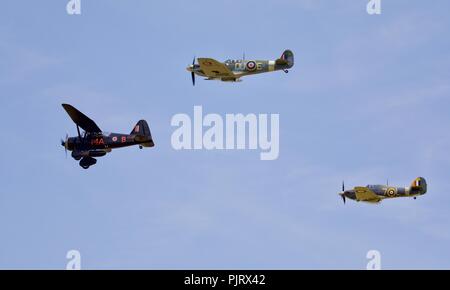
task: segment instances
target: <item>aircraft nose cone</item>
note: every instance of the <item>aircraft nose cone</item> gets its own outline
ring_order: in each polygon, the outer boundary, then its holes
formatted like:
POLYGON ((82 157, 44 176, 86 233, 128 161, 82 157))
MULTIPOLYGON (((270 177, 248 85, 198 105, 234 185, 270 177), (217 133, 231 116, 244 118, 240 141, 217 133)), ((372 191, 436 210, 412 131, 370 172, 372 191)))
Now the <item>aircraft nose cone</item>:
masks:
POLYGON ((345 196, 346 192, 344 191, 339 193, 338 193, 341 197, 345 205, 346 201, 346 194, 345 196))
POLYGON ((193 70, 193 66, 191 65, 187 67, 186 70, 190 72, 194 71, 193 70))
POLYGON ((342 197, 347 197, 347 192, 345 191, 341 191, 343 192, 339 192, 338 195, 340 195, 342 197))

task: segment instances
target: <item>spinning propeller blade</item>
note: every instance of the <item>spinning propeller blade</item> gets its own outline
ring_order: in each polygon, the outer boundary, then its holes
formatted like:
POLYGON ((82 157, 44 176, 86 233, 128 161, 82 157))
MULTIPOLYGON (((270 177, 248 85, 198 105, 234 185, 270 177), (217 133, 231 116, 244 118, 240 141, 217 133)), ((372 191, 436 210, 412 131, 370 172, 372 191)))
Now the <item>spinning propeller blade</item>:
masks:
POLYGON ((342 193, 340 194, 343 200, 344 204, 346 203, 346 198, 344 192, 345 194, 345 184, 343 180, 342 185, 342 193))
MULTIPOLYGON (((195 85, 195 74, 193 70, 191 73, 192 83, 194 87, 195 85)), ((192 65, 192 69, 194 69, 195 65, 195 56, 193 59, 192 65)))
POLYGON ((68 140, 68 134, 66 134, 66 138, 65 139, 61 139, 61 145, 64 146, 65 150, 65 155, 67 159, 68 140))

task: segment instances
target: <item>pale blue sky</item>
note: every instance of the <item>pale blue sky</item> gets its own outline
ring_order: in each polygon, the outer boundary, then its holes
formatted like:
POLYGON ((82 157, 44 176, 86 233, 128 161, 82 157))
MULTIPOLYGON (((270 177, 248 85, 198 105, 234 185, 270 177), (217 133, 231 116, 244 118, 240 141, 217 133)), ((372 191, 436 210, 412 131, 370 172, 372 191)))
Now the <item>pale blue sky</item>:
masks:
POLYGON ((373 249, 381 251, 383 268, 450 268, 450 113, 450 76, 449 1, 383 0, 383 15, 370 17, 365 11, 366 0, 188 1, 154 1, 82 0, 82 16, 68 16, 65 11, 66 1, 6 1, 0 3, 0 126, 2 134, 0 157, 0 268, 65 268, 67 250, 76 249, 82 253, 82 268, 126 268, 165 269, 196 268, 281 269, 366 268, 366 252, 373 249), (174 151, 170 144, 170 118, 177 113, 193 114, 193 105, 202 105, 205 113, 280 113, 280 158, 275 161, 260 161, 257 151, 174 151), (59 139, 67 133, 74 135, 77 131, 61 106, 63 102, 71 103, 96 121, 103 130, 128 133, 139 118, 148 120, 156 144, 155 148, 141 151, 134 147, 117 150, 86 171, 70 158, 65 159, 59 139), (287 48, 294 50, 296 63, 290 74, 275 73, 256 76, 235 84, 203 81, 200 77, 194 89, 185 68, 195 55, 219 59, 239 58, 245 50, 247 58, 276 58, 287 48), (386 182, 387 177, 394 185, 409 185, 416 176, 427 177, 429 193, 422 198, 384 201, 379 207, 349 201, 345 207, 337 193, 344 178, 349 186, 386 182))

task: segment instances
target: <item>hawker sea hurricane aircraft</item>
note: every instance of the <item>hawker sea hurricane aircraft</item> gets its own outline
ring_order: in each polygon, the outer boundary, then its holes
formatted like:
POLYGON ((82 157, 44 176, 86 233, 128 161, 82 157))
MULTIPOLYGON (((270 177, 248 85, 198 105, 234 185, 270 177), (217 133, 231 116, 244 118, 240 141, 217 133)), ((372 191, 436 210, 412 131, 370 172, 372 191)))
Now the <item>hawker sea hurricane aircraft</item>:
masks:
POLYGON ((279 59, 273 60, 245 60, 245 56, 242 60, 228 60, 223 63, 211 58, 198 58, 198 64, 195 64, 195 57, 192 64, 186 69, 191 73, 193 86, 195 84, 195 74, 206 78, 206 80, 217 80, 229 82, 239 82, 241 77, 249 75, 282 70, 286 73, 288 73, 288 69, 292 68, 294 64, 294 56, 291 50, 285 50, 279 59))
POLYGON ((345 190, 343 182, 342 187, 342 192, 339 193, 345 204, 346 198, 358 201, 361 201, 371 203, 378 203, 385 199, 391 198, 406 197, 413 197, 415 200, 417 196, 424 195, 427 191, 427 184, 425 179, 421 177, 417 177, 413 182, 410 187, 394 187, 386 185, 368 185, 365 187, 356 187, 350 190, 345 190))
POLYGON ((139 145, 140 149, 144 147, 153 147, 154 143, 147 122, 144 120, 140 120, 135 126, 130 134, 124 134, 108 133, 102 132, 100 128, 89 118, 72 106, 67 104, 62 105, 77 127, 78 136, 69 138, 66 134, 66 139, 61 141, 61 145, 65 147, 66 153, 67 150, 72 151, 71 156, 76 160, 80 160, 79 164, 82 168, 86 169, 97 162, 94 157, 101 157, 112 151, 112 149, 117 148, 135 145, 139 145), (84 130, 84 132, 80 132, 80 128, 84 130))

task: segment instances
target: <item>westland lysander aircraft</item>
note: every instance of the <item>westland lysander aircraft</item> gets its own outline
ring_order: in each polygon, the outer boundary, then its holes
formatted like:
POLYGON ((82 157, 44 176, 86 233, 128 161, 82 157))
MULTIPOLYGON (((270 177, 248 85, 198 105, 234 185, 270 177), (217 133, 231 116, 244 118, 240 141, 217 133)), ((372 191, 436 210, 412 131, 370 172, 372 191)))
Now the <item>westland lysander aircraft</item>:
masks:
POLYGON ((412 197, 415 199, 419 196, 424 195, 427 191, 427 185, 426 180, 422 177, 417 177, 412 183, 409 187, 394 187, 387 185, 368 185, 364 187, 357 186, 350 190, 345 190, 344 182, 342 185, 342 192, 339 193, 345 204, 346 198, 358 201, 361 201, 371 203, 378 203, 385 199, 403 197, 412 197))
POLYGON ((282 70, 286 73, 294 66, 294 57, 293 52, 289 50, 285 50, 279 59, 273 60, 245 60, 245 56, 242 60, 228 60, 223 63, 211 58, 198 58, 198 64, 195 63, 195 57, 192 63, 187 69, 191 73, 193 86, 195 84, 195 74, 206 78, 206 80, 218 80, 228 82, 239 82, 241 77, 256 74, 282 70))
POLYGON ((65 147, 66 153, 67 150, 72 151, 71 155, 76 161, 80 160, 79 164, 82 168, 87 169, 98 161, 93 157, 101 157, 112 151, 112 149, 117 148, 135 145, 139 145, 140 150, 144 147, 153 147, 154 143, 150 131, 148 124, 145 120, 140 120, 133 129, 130 134, 107 133, 102 131, 92 120, 72 106, 68 104, 62 104, 64 108, 77 127, 78 136, 69 138, 66 134, 66 140, 61 140, 61 145, 65 147), (80 133, 80 128, 85 131, 80 133))

